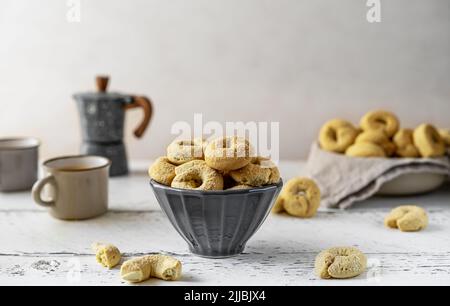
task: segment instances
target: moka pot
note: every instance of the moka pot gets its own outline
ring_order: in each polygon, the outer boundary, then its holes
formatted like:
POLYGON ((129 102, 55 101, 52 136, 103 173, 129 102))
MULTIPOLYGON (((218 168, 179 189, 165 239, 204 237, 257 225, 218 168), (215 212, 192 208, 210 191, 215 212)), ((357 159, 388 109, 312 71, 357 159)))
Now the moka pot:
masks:
POLYGON ((111 160, 110 176, 116 176, 128 174, 128 164, 126 150, 123 140, 124 134, 124 127, 126 110, 137 108, 142 108, 144 114, 143 119, 133 133, 138 138, 142 137, 150 121, 152 114, 152 103, 147 97, 110 92, 106 92, 109 78, 105 76, 100 76, 96 78, 97 92, 78 93, 74 95, 79 112, 82 138, 81 152, 82 154, 103 156, 111 160))

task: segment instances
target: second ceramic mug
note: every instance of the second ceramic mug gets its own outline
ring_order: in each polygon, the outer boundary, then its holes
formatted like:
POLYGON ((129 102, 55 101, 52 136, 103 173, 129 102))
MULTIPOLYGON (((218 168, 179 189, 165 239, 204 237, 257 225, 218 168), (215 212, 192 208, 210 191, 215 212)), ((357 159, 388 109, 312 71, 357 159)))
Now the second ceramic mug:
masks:
POLYGON ((36 138, 9 138, 7 139, 0 139, 0 192, 8 192, 26 190, 30 190, 37 178, 38 160, 38 150, 40 143, 36 138))
POLYGON ((97 156, 81 155, 79 156, 73 156, 61 157, 48 160, 43 163, 43 168, 45 177, 36 182, 33 187, 32 194, 34 201, 41 206, 48 207, 52 216, 59 219, 70 220, 79 220, 91 218, 104 214, 107 210, 108 204, 108 174, 111 163, 107 158, 97 156), (42 197, 43 193, 46 199, 42 197))

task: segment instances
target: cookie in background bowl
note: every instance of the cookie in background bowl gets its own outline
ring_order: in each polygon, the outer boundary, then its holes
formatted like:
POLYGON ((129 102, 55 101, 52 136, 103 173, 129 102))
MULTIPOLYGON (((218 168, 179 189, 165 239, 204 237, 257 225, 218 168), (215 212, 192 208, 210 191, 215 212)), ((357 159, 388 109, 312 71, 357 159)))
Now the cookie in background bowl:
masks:
POLYGON ((414 144, 413 135, 413 131, 414 130, 405 128, 406 129, 400 129, 394 136, 393 141, 396 146, 396 150, 395 154, 400 157, 411 158, 416 158, 420 157, 420 155, 419 151, 415 145, 414 144))
POLYGON ((447 147, 449 147, 450 145, 450 129, 439 129, 438 131, 441 137, 444 141, 447 147))
POLYGON ((345 153, 347 156, 354 157, 386 157, 386 153, 385 152, 381 146, 375 143, 369 142, 360 142, 354 144, 347 149, 345 153))
POLYGON ((337 153, 344 153, 354 142, 359 132, 351 123, 345 120, 339 119, 334 119, 325 123, 322 127, 319 133, 319 143, 321 147, 325 150, 337 153))
POLYGON ((445 155, 446 151, 446 145, 444 141, 438 131, 433 125, 429 124, 422 124, 416 128, 413 133, 413 137, 414 143, 418 149, 419 152, 422 157, 439 157, 445 155))
POLYGON ((384 110, 374 110, 376 111, 371 111, 367 113, 362 117, 360 121, 360 125, 363 131, 380 131, 384 133, 389 138, 393 137, 400 127, 400 123, 398 117, 394 113, 384 110))

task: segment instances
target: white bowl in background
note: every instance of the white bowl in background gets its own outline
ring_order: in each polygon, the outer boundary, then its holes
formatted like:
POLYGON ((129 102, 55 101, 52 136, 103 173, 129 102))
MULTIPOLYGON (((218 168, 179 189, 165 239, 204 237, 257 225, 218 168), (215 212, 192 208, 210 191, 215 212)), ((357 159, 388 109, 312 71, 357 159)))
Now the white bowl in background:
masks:
POLYGON ((391 196, 404 196, 425 193, 433 191, 440 187, 446 180, 446 176, 442 174, 432 173, 407 173, 409 174, 404 174, 382 185, 376 195, 391 196))

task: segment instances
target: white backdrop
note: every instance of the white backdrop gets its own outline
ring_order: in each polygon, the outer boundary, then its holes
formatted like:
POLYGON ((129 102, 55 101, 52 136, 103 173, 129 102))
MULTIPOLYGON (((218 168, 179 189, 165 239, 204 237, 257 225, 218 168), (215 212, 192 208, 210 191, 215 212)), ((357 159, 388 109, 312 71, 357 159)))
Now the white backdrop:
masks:
POLYGON ((291 159, 305 157, 322 123, 331 117, 345 117, 355 121, 370 108, 387 108, 397 113, 405 125, 413 126, 426 120, 441 126, 450 126, 450 0, 382 0, 382 23, 367 23, 365 16, 368 9, 365 0, 260 0, 81 0, 81 23, 68 23, 66 16, 68 8, 65 0, 26 1, 22 0, 0 0, 0 136, 33 135, 43 139, 42 157, 78 152, 80 136, 73 92, 94 89, 93 77, 100 72, 112 75, 111 88, 125 92, 146 94, 155 101, 155 113, 150 128, 142 140, 133 139, 131 131, 140 115, 137 111, 129 114, 127 124, 127 141, 130 155, 134 158, 151 158, 164 153, 165 146, 174 136, 170 134, 171 125, 177 120, 193 121, 193 112, 202 113, 205 121, 280 121, 281 157, 291 159))

